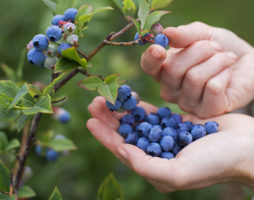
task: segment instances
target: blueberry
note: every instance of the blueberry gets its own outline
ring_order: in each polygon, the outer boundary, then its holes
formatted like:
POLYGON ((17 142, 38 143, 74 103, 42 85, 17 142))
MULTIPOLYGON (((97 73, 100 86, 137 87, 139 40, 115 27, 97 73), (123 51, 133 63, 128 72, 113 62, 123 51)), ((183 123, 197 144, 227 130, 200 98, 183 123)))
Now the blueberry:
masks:
POLYGON ((169 108, 165 107, 162 107, 158 109, 157 113, 161 119, 164 118, 172 116, 171 115, 171 110, 169 108))
POLYGON ((147 33, 143 36, 140 38, 139 39, 139 35, 138 31, 135 35, 134 39, 137 40, 138 40, 138 44, 140 45, 144 45, 148 43, 148 41, 144 38, 146 37, 150 34, 147 33))
POLYGON ((152 128, 152 125, 147 122, 143 122, 139 124, 137 128, 138 129, 136 129, 139 134, 139 135, 148 137, 148 134, 152 128))
POLYGON ((218 132, 218 126, 219 126, 217 122, 213 121, 210 121, 206 122, 204 126, 208 134, 210 134, 218 132))
POLYGON ((144 120, 146 116, 146 110, 145 112, 144 108, 137 106, 136 108, 131 111, 131 113, 133 116, 136 122, 140 122, 144 120))
POLYGON ((173 137, 169 136, 164 136, 160 141, 161 148, 165 151, 167 152, 173 149, 174 145, 174 141, 173 137))
POLYGON ((62 35, 62 29, 57 26, 51 26, 46 30, 46 34, 50 41, 55 42, 61 39, 62 35))
POLYGON ((66 10, 64 14, 64 17, 65 21, 69 21, 69 20, 73 22, 75 21, 75 18, 78 12, 78 10, 74 8, 70 8, 66 10))
POLYGON ((162 158, 169 159, 173 159, 175 157, 173 153, 169 152, 162 152, 161 157, 162 158))
POLYGON ((134 132, 130 133, 129 132, 125 140, 126 143, 136 145, 137 143, 138 138, 138 134, 134 132))
POLYGON ((106 101, 106 104, 109 109, 109 110, 113 112, 114 111, 116 111, 121 108, 122 104, 122 102, 118 99, 116 99, 115 104, 110 103, 112 102, 106 101))
POLYGON ((161 33, 159 34, 155 37, 155 43, 162 46, 162 47, 167 48, 167 47, 169 44, 169 40, 167 36, 161 33))
POLYGON ((205 127, 204 127, 201 125, 194 125, 192 129, 191 134, 193 138, 193 140, 197 140, 201 138, 206 135, 206 131, 205 127))
POLYGON ((62 21, 64 21, 64 16, 62 15, 55 15, 52 20, 52 25, 60 26, 59 25, 59 23, 62 21))
POLYGON ((52 162, 56 161, 58 157, 58 153, 55 151, 51 149, 48 149, 46 153, 46 159, 51 162, 52 162))
POLYGON ((56 57, 51 57, 47 56, 44 63, 44 67, 50 69, 55 66, 57 61, 58 61, 58 58, 56 57))
POLYGON ((174 113, 173 115, 172 113, 172 118, 174 118, 177 124, 182 123, 182 116, 179 114, 174 113))
POLYGON ((160 120, 158 116, 159 115, 153 114, 149 114, 148 116, 147 114, 146 120, 147 122, 153 125, 157 125, 160 124, 160 120))
POLYGON ((162 136, 169 136, 173 137, 173 138, 176 143, 177 139, 177 133, 175 129, 171 127, 167 127, 163 129, 162 136))
POLYGON ((33 45, 37 50, 42 51, 47 50, 49 43, 48 39, 45 35, 41 34, 37 34, 39 35, 34 36, 32 41, 33 45))
POLYGON ((37 155, 41 155, 42 153, 42 147, 40 146, 36 146, 35 150, 37 154, 37 155))
POLYGON ((184 121, 186 122, 183 122, 188 128, 189 133, 192 129, 192 127, 195 125, 193 123, 189 121, 184 121))
POLYGON ((148 135, 148 139, 152 142, 159 142, 162 136, 162 129, 159 127, 152 127, 148 135))
POLYGON ((66 138, 63 134, 59 134, 55 136, 54 139, 57 140, 62 140, 66 138))
POLYGON ((121 124, 118 130, 118 131, 123 137, 127 137, 127 135, 133 131, 132 126, 128 124, 121 124))
POLYGON ((137 142, 137 147, 138 147, 144 151, 146 152, 147 151, 147 147, 148 147, 150 143, 148 139, 145 137, 140 137, 137 142))
POLYGON ((72 45, 76 45, 74 44, 78 43, 78 39, 79 39, 78 35, 74 34, 72 34, 68 36, 66 40, 68 40, 66 41, 72 45))
POLYGON ((169 127, 175 128, 177 125, 177 123, 173 117, 165 117, 167 118, 163 118, 161 122, 161 124, 162 128, 169 127))
POLYGON ((182 123, 178 123, 180 124, 177 124, 176 129, 177 133, 183 132, 184 131, 188 131, 189 130, 186 124, 182 123))
POLYGON ((54 44, 49 44, 47 51, 47 55, 50 56, 57 56, 58 45, 54 44))
POLYGON ((124 114, 124 118, 123 116, 120 121, 122 122, 120 123, 124 123, 132 125, 136 122, 135 121, 134 117, 130 114, 126 114, 125 116, 124 114))
POLYGON ((127 85, 123 85, 119 87, 118 92, 118 99, 121 99, 119 100, 124 101, 128 99, 131 95, 131 88, 127 85))
POLYGON ((130 97, 123 102, 123 105, 124 109, 129 111, 135 109, 137 104, 137 101, 135 97, 132 96, 130 97))
POLYGON ((189 132, 185 131, 180 133, 179 132, 178 139, 178 144, 181 148, 182 147, 186 146, 191 143, 193 139, 191 134, 189 132))
POLYGON ((44 52, 39 51, 34 48, 34 49, 29 50, 27 56, 28 61, 32 64, 35 65, 42 67, 44 62, 46 58, 46 56, 42 53, 44 52))
POLYGON ((76 28, 75 24, 71 23, 72 22, 68 22, 64 24, 63 27, 63 31, 67 34, 73 34, 74 33, 76 28))
POLYGON ((180 152, 182 148, 175 143, 174 148, 173 146, 172 152, 173 152, 175 156, 180 152))
POLYGON ((147 154, 151 155, 152 156, 158 156, 156 157, 160 156, 161 152, 162 154, 162 150, 159 144, 157 143, 150 143, 150 145, 148 145, 147 150, 147 154))
POLYGON ((64 124, 68 123, 69 122, 71 117, 70 113, 66 110, 64 109, 60 109, 57 114, 57 117, 59 121, 60 122, 64 124))

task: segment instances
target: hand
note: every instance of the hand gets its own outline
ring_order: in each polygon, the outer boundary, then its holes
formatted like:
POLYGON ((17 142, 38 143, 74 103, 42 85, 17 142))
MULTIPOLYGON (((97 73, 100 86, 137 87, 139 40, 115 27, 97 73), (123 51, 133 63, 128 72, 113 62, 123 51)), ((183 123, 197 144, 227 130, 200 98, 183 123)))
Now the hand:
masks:
MULTIPOLYGON (((192 143, 186 147, 173 159, 169 160, 150 156, 134 145, 124 144, 124 140, 117 132, 119 125, 119 119, 123 114, 109 111, 105 104, 105 100, 101 97, 98 97, 88 106, 93 118, 87 122, 87 126, 96 139, 97 139, 118 158, 132 169, 139 175, 144 177, 157 189, 162 192, 170 192, 178 190, 194 189, 208 186, 217 183, 231 181, 240 182, 254 187, 254 174, 253 170, 254 162, 254 150, 253 146, 254 136, 254 119, 245 115, 235 114, 228 114, 223 116, 210 119, 219 122, 219 133, 206 136, 192 143)), ((145 108, 147 112, 156 112, 157 108, 147 103, 141 102, 141 106, 145 108)), ((184 117, 184 120, 189 120, 198 123, 206 122, 189 115, 184 117)))
POLYGON ((254 97, 254 51, 252 47, 233 33, 225 29, 213 27, 207 25, 199 22, 196 22, 191 24, 175 28, 171 27, 164 30, 164 34, 168 36, 171 40, 170 46, 173 47, 167 51, 162 47, 158 45, 152 45, 142 54, 141 65, 142 69, 150 75, 161 84, 161 95, 164 100, 178 104, 185 111, 200 117, 205 118, 218 115, 235 109, 243 106, 250 102, 254 97))

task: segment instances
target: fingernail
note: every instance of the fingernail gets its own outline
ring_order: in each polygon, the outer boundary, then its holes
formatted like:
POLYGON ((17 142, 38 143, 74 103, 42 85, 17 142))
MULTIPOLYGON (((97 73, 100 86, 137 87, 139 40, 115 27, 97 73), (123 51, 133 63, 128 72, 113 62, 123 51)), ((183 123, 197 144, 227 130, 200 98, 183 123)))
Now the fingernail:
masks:
POLYGON ((214 41, 210 41, 210 45, 216 50, 221 50, 221 47, 219 43, 214 41))
POLYGON ((231 58, 235 60, 237 59, 237 57, 235 53, 231 52, 227 52, 227 55, 231 58))
POLYGON ((123 159, 127 160, 128 155, 126 151, 122 148, 120 147, 118 150, 118 151, 120 155, 123 159))
POLYGON ((161 55, 160 51, 155 48, 151 51, 151 53, 153 57, 153 58, 157 59, 161 59, 162 55, 161 55))

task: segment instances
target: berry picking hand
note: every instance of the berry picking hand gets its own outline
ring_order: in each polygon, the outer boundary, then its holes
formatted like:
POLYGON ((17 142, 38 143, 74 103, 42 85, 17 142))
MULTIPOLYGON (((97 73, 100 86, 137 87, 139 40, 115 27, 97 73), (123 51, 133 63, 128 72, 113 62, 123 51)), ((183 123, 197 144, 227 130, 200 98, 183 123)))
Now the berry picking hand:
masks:
MULTIPOLYGON (((89 110, 93 118, 87 122, 87 127, 96 138, 118 158, 132 169, 139 175, 146 179, 157 189, 162 192, 170 192, 178 190, 194 189, 208 186, 216 183, 232 181, 244 183, 250 186, 254 187, 254 174, 252 169, 254 164, 254 151, 253 147, 254 135, 254 119, 245 115, 235 114, 229 114, 210 119, 217 121, 220 125, 219 132, 202 138, 192 143, 186 147, 173 159, 169 160, 150 156, 136 146, 124 143, 124 138, 116 132, 120 124, 119 119, 124 115, 116 112, 110 112, 106 105, 104 98, 98 96, 89 106, 89 110)), ((140 105, 145 108, 147 113, 156 112, 157 108, 145 102, 141 102, 140 105)), ((183 120, 189 120, 196 123, 201 123, 205 122, 187 114, 183 120)))
POLYGON ((253 68, 254 64, 254 49, 248 44, 233 33, 227 30, 210 26, 199 22, 195 22, 188 25, 166 28, 163 32, 170 40, 170 44, 171 48, 167 51, 162 47, 158 45, 153 45, 146 50, 142 55, 141 64, 142 69, 161 84, 161 96, 165 101, 177 103, 185 111, 196 115, 202 118, 212 117, 235 109, 243 106, 250 102, 254 97, 254 72, 253 68))

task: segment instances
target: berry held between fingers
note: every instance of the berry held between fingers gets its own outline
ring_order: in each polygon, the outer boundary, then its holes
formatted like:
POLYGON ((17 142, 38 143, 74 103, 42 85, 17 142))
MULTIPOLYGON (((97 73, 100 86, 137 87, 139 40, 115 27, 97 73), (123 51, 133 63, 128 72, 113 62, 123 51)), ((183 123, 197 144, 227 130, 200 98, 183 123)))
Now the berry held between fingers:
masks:
POLYGON ((155 43, 165 48, 167 48, 169 44, 169 40, 167 36, 161 33, 159 34, 155 37, 155 43))

